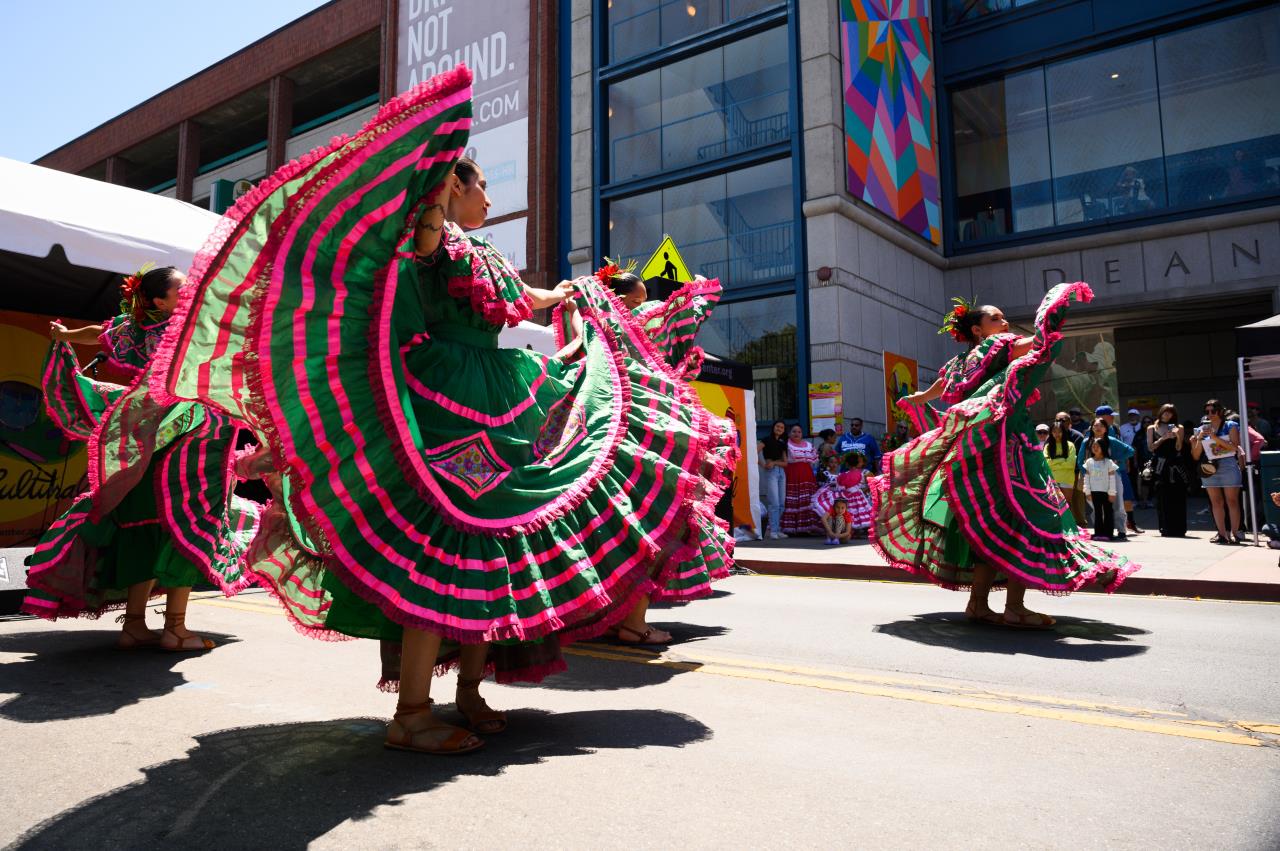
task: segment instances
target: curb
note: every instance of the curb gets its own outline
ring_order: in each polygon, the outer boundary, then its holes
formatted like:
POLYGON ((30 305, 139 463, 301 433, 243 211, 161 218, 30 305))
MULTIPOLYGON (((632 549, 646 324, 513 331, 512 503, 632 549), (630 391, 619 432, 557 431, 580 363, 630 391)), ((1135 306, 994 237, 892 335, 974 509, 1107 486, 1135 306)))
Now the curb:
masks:
MULTIPOLYGON (((1234 601, 1265 602, 1280 602, 1280 582, 1269 583, 1234 581, 1144 577, 1139 573, 1128 578, 1115 593, 1120 595, 1147 596, 1152 595, 1234 601)), ((748 558, 737 558, 736 564, 764 575, 890 582, 912 584, 929 584, 928 580, 881 564, 827 564, 748 558)), ((1086 587, 1081 592, 1105 594, 1101 589, 1086 587)))

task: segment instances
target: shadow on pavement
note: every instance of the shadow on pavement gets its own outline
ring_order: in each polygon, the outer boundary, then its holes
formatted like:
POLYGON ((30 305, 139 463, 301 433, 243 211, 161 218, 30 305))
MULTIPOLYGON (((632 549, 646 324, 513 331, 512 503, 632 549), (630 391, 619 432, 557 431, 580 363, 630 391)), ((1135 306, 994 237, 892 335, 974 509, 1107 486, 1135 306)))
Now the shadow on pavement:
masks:
MULTIPOLYGON (((171 692, 187 683, 183 674, 170 670, 178 663, 195 655, 154 650, 116 651, 117 630, 44 630, 0 636, 0 652, 20 655, 26 658, 4 664, 0 690, 17 695, 0 705, 0 717, 23 723, 38 723, 111 714, 124 707, 171 692)), ((199 634, 212 639, 221 647, 239 641, 235 637, 203 631, 199 634)))
POLYGON ((1134 637, 1150 634, 1148 630, 1089 619, 1065 616, 1057 617, 1056 626, 1047 630, 1016 629, 968 622, 961 613, 948 612, 916 615, 911 619, 875 626, 874 631, 925 644, 970 652, 1031 655, 1046 658, 1082 661, 1104 661, 1135 656, 1147 652, 1147 645, 1133 643, 1134 637))
POLYGON ((671 645, 642 647, 623 644, 606 637, 570 645, 564 649, 568 670, 549 677, 537 684, 511 684, 515 688, 532 687, 563 691, 606 691, 643 688, 664 683, 677 676, 701 667, 695 662, 661 664, 653 660, 664 650, 671 649, 726 634, 730 631, 728 627, 666 622, 650 622, 654 626, 672 633, 674 639, 671 645), (609 658, 601 658, 590 654, 607 654, 609 658))
POLYGON ((651 605, 651 610, 678 610, 686 605, 692 604, 696 604, 705 600, 720 599, 733 596, 733 592, 725 589, 718 588, 714 588, 708 596, 690 601, 674 601, 656 602, 651 605))
MULTIPOLYGON (((535 765, 551 758, 586 755, 603 748, 682 747, 710 739, 711 729, 686 715, 658 710, 600 710, 555 714, 534 710, 510 711, 510 728, 474 754, 443 758, 382 749, 386 720, 365 718, 246 727, 196 736, 197 745, 184 757, 143 769, 146 779, 93 798, 34 827, 15 842, 12 848, 70 848, 88 843, 97 848, 171 848, 176 847, 301 849, 346 821, 371 818, 379 807, 403 805, 407 796, 432 790, 463 776, 499 776, 508 766, 535 765)), ((431 826, 431 800, 413 802, 424 812, 420 825, 431 826)), ((432 841, 448 844, 446 834, 414 837, 407 846, 432 841)), ((492 809, 479 802, 473 818, 493 817, 492 809)))

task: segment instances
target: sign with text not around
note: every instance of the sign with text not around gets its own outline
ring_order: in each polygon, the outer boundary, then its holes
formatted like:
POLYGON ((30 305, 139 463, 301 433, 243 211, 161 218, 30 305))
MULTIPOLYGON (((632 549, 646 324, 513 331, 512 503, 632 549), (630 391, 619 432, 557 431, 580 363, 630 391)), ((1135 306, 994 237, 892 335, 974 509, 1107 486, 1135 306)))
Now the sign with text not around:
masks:
POLYGON ((691 281, 693 277, 670 236, 664 234, 664 238, 658 248, 642 268, 640 272, 640 277, 646 280, 650 278, 661 277, 679 283, 691 281))

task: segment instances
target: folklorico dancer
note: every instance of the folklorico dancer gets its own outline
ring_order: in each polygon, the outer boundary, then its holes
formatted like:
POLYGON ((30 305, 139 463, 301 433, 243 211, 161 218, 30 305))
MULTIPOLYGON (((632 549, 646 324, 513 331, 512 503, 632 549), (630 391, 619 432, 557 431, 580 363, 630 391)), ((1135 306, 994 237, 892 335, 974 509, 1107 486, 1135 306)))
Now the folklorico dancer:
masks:
MULTIPOLYGON (((702 349, 693 344, 700 326, 708 318, 722 291, 719 281, 698 277, 684 284, 665 300, 649 300, 646 284, 634 273, 635 261, 625 264, 605 258, 607 264, 595 272, 594 278, 614 295, 623 315, 632 317, 637 339, 648 339, 651 349, 648 363, 662 365, 669 380, 682 382, 696 377, 705 357, 702 349)), ((673 640, 671 633, 648 624, 645 616, 651 602, 683 602, 711 595, 710 583, 731 575, 733 542, 728 523, 714 514, 714 505, 703 502, 689 519, 698 545, 672 572, 667 583, 649 595, 641 597, 611 633, 623 644, 666 645, 673 640)), ((572 301, 564 301, 554 309, 552 326, 561 358, 571 358, 582 352, 584 322, 572 301)), ((736 446, 714 474, 724 477, 715 484, 723 494, 737 457, 736 446)))
POLYGON ((1038 386, 1061 347, 1061 328, 1072 301, 1087 302, 1094 296, 1086 283, 1060 284, 1047 293, 1036 315, 1034 334, 1021 338, 1011 333, 1001 310, 957 299, 941 330, 971 348, 947 363, 930 389, 902 398, 899 404, 913 419, 922 435, 883 458, 883 475, 871 479, 875 513, 873 543, 888 563, 951 589, 972 589, 966 615, 976 621, 1016 627, 1049 628, 1056 622, 1050 617, 1027 610, 1023 599, 1028 586, 1052 594, 1066 594, 1094 582, 1113 592, 1138 566, 1089 542, 1079 530, 1041 452, 1027 408, 1039 398, 1038 386), (1008 595, 1003 615, 993 613, 987 604, 988 591, 995 585, 1007 584, 1008 595), (950 406, 941 415, 924 404, 937 397, 950 406))
POLYGON ((488 202, 480 167, 461 157, 471 123, 471 72, 462 65, 388 102, 362 130, 288 164, 238 201, 193 267, 192 282, 150 375, 157 396, 202 400, 243 418, 261 439, 283 503, 267 513, 249 560, 301 631, 317 637, 367 637, 400 644, 397 711, 387 731, 387 747, 433 753, 461 753, 484 744, 474 732, 499 733, 508 722, 479 696, 479 683, 489 669, 502 681, 535 680, 563 668, 561 642, 596 636, 623 617, 638 597, 664 587, 674 566, 694 558, 699 543, 690 519, 718 500, 735 439, 731 426, 706 412, 688 385, 669 376, 612 295, 589 276, 542 291, 523 284, 509 261, 488 242, 461 230, 483 224, 488 202), (498 332, 573 294, 586 323, 582 358, 572 365, 525 350, 498 348, 498 332), (468 730, 433 715, 429 685, 436 667, 459 666, 457 709, 468 730))
POLYGON ((186 276, 172 267, 143 269, 123 282, 121 313, 107 323, 70 330, 57 320, 49 328, 54 341, 43 377, 46 410, 68 438, 89 443, 88 488, 41 538, 32 557, 23 611, 46 618, 99 616, 109 610, 125 606, 118 646, 123 649, 154 647, 176 651, 204 651, 214 644, 184 627, 190 588, 203 574, 229 595, 251 584, 241 568, 241 557, 257 526, 257 504, 233 496, 236 426, 229 418, 192 402, 160 407, 147 398, 142 373, 153 357, 178 300, 186 276), (107 362, 133 380, 130 387, 92 380, 81 373, 71 343, 89 344, 99 342, 107 362), (163 591, 166 596, 164 630, 159 636, 146 627, 145 614, 148 598, 163 591))

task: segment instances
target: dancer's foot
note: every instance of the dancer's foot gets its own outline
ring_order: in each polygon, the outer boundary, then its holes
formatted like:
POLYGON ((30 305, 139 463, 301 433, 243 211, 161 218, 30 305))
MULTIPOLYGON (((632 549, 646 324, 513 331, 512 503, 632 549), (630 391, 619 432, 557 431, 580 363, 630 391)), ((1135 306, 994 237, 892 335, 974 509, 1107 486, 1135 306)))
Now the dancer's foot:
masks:
POLYGON ((1006 608, 1003 615, 1002 621, 1005 626, 1029 629, 1048 629, 1056 625, 1056 620, 1048 615, 1034 612, 1025 608, 1015 609, 1006 608))
POLYGON ((644 624, 639 629, 621 623, 618 628, 618 639, 620 643, 638 645, 665 645, 670 643, 673 637, 669 632, 644 624))
POLYGON ((190 631, 185 626, 185 611, 175 612, 165 611, 165 625, 160 640, 160 647, 165 650, 173 652, 202 652, 210 650, 216 647, 216 643, 190 631))
POLYGON ((118 621, 123 624, 122 630, 117 642, 117 648, 123 650, 130 650, 155 647, 160 644, 160 636, 145 626, 145 614, 135 616, 121 615, 118 621))
POLYGON ((976 607, 972 604, 964 610, 966 618, 969 622, 996 625, 1003 625, 1004 621, 1001 615, 984 606, 980 607, 976 607))
POLYGON ((471 752, 483 746, 484 741, 465 729, 439 721, 433 716, 429 703, 399 705, 393 718, 389 724, 383 747, 429 754, 450 755, 471 752))
POLYGON ((505 714, 491 709, 479 692, 479 687, 484 677, 471 679, 459 676, 455 700, 456 709, 467 719, 467 727, 474 732, 489 735, 503 732, 507 727, 507 720, 505 714))

